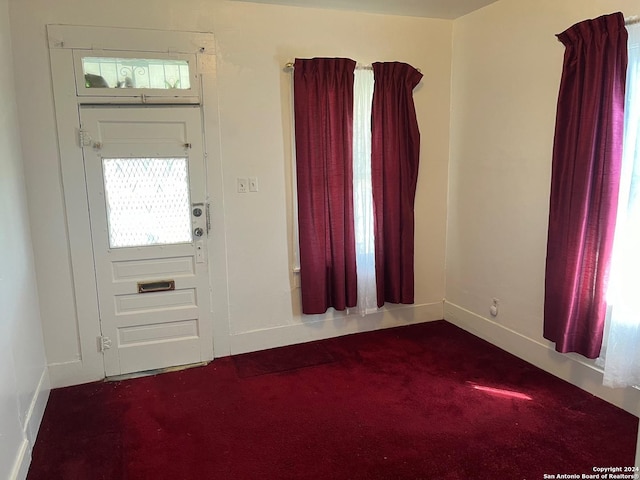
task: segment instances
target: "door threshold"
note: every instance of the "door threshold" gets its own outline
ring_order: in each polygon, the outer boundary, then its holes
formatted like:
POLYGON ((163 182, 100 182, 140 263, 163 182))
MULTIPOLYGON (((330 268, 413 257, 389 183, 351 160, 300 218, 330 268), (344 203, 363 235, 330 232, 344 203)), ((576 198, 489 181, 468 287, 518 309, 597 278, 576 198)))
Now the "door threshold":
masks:
POLYGON ((119 375, 106 377, 103 381, 109 382, 113 382, 158 375, 160 374, 184 370, 198 367, 205 366, 210 362, 199 362, 197 363, 175 366, 156 369, 130 373, 119 375))

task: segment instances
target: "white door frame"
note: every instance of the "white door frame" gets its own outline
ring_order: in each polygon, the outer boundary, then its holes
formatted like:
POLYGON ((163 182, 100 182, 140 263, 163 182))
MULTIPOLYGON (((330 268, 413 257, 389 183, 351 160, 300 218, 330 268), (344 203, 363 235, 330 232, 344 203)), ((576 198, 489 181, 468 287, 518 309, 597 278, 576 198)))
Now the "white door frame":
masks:
POLYGON ((77 358, 64 363, 49 365, 52 384, 67 385, 99 380, 105 377, 103 357, 99 347, 100 325, 88 204, 82 153, 79 140, 80 127, 79 105, 89 103, 127 104, 149 101, 143 97, 95 97, 79 96, 76 87, 76 71, 74 67, 74 52, 81 50, 108 52, 141 52, 194 55, 196 59, 199 94, 197 98, 153 97, 153 103, 199 103, 203 121, 208 201, 211 207, 211 232, 207 241, 211 296, 211 318, 214 334, 214 357, 230 355, 229 335, 225 224, 216 81, 216 62, 214 36, 210 33, 56 25, 47 25, 51 63, 59 150, 75 299, 77 331, 67 333, 78 337, 79 347, 77 358))

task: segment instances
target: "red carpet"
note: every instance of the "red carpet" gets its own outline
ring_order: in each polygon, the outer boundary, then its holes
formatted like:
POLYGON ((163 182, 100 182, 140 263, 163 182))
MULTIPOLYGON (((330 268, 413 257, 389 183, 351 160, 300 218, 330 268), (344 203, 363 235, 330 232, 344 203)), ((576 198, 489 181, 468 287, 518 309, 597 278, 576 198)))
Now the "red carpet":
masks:
POLYGON ((344 337, 219 360, 205 367, 120 382, 87 384, 52 391, 34 451, 28 480, 161 479, 329 479, 374 480, 419 479, 542 479, 544 474, 590 474, 596 466, 633 466, 638 419, 568 384, 443 321, 344 337))

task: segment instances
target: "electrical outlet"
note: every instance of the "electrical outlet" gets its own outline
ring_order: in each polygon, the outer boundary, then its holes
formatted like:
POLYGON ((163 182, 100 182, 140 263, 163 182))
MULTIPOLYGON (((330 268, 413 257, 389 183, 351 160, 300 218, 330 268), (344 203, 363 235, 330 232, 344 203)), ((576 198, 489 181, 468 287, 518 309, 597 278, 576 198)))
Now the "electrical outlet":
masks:
POLYGON ((237 192, 240 193, 247 193, 248 191, 248 183, 247 178, 242 178, 238 177, 237 180, 237 192))

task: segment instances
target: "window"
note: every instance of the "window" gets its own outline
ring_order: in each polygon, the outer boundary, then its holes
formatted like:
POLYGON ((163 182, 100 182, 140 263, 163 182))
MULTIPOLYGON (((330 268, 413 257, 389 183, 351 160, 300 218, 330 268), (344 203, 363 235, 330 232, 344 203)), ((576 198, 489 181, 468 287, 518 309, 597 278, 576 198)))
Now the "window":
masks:
POLYGON ((100 97, 118 97, 123 100, 127 97, 150 98, 175 99, 170 103, 197 103, 190 98, 198 95, 198 68, 196 55, 181 53, 134 52, 113 50, 89 50, 79 49, 73 51, 73 57, 76 80, 76 93, 80 98, 89 96, 93 98, 88 101, 101 103, 100 97))
POLYGON ((604 366, 603 384, 612 387, 640 386, 640 295, 640 123, 640 21, 625 22, 621 11, 577 23, 557 36, 566 48, 558 101, 554 142, 545 282, 544 337, 556 343, 556 350, 562 353, 576 352, 604 366))
POLYGON ((420 138, 413 101, 413 90, 423 76, 411 65, 399 62, 377 62, 359 73, 355 82, 356 61, 343 58, 296 59, 294 67, 294 95, 300 274, 303 314, 321 314, 331 307, 339 311, 360 305, 361 311, 374 310, 386 302, 410 304, 414 298, 414 222, 413 213, 419 158, 420 138), (363 293, 360 288, 365 284, 371 293, 363 293), (366 264, 366 274, 359 268, 366 264))
POLYGON ((613 387, 640 385, 640 352, 638 348, 640 340, 640 273, 640 23, 627 25, 628 37, 628 60, 626 89, 624 141, 620 185, 611 274, 607 297, 610 312, 607 321, 608 334, 603 345, 604 369, 604 384, 613 387))
POLYGON ((358 285, 358 297, 357 310, 362 315, 374 312, 377 308, 375 259, 374 224, 371 167, 371 111, 374 86, 374 76, 371 68, 359 68, 354 73, 353 166, 353 186, 356 258, 358 285))
POLYGON ((190 89, 189 64, 186 60, 156 59, 96 57, 82 57, 82 67, 86 88, 133 88, 156 89, 190 89))

